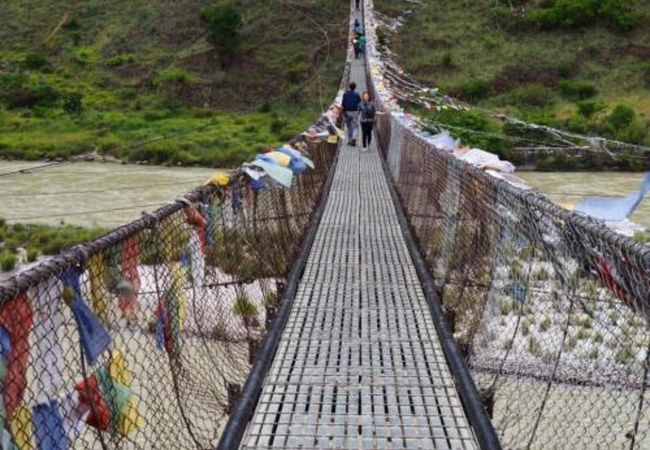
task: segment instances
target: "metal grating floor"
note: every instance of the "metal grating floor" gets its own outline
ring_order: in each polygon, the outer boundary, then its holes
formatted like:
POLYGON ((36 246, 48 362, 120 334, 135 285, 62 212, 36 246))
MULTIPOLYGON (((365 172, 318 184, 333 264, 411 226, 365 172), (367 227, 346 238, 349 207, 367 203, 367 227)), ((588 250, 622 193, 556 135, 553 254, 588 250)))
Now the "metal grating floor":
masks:
MULTIPOLYGON (((290 317, 255 411, 242 443, 242 449, 474 449, 478 447, 462 407, 450 372, 446 364, 425 299, 400 228, 376 148, 363 153, 345 143, 341 151, 328 201, 290 317)), ((353 66, 352 75, 362 92, 366 86, 363 62, 358 61, 353 66)))

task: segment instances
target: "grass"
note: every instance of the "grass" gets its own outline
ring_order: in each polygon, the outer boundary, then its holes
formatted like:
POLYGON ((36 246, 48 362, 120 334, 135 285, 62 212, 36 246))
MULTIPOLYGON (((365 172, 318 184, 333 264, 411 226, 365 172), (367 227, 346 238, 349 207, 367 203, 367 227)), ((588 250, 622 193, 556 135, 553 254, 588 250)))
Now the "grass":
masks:
POLYGON ((0 218, 0 270, 5 271, 13 270, 16 266, 18 259, 19 248, 26 248, 27 263, 35 261, 39 255, 55 255, 67 248, 92 239, 104 234, 106 230, 97 228, 89 229, 70 225, 50 226, 46 225, 18 224, 8 225, 0 218))
MULTIPOLYGON (((547 29, 529 24, 548 2, 533 0, 526 1, 524 7, 505 8, 504 3, 485 0, 448 2, 441 0, 432 0, 416 6, 418 13, 410 15, 392 45, 399 63, 418 79, 478 106, 526 120, 587 134, 597 134, 614 139, 649 145, 650 93, 650 20, 640 20, 631 30, 605 18, 574 26, 547 29), (634 114, 627 122, 612 127, 612 118, 621 117, 620 108, 626 108, 634 114)), ((513 130, 478 112, 472 112, 481 121, 469 120, 468 113, 447 113, 439 114, 428 112, 427 116, 441 122, 499 135, 522 136, 521 130, 513 130)), ((517 155, 512 155, 513 146, 509 141, 469 132, 452 131, 470 145, 478 145, 516 161, 517 155)), ((380 12, 394 16, 414 7, 406 1, 376 0, 376 7, 380 12)), ((629 4, 638 17, 650 17, 650 3, 630 0, 629 4)), ((627 170, 644 169, 629 158, 621 162, 606 161, 597 163, 627 170)), ((566 166, 566 159, 561 156, 556 160, 552 158, 542 162, 542 168, 553 170, 566 166)), ((577 166, 565 169, 594 168, 577 166)))
POLYGON ((92 152, 130 162, 143 162, 155 164, 230 167, 245 161, 269 146, 277 145, 303 130, 314 119, 310 111, 294 112, 288 111, 239 115, 235 113, 214 113, 209 111, 189 110, 181 113, 153 112, 92 111, 74 119, 60 113, 52 119, 25 114, 18 118, 10 112, 0 110, 0 155, 18 159, 37 160, 42 158, 65 157, 92 152), (166 136, 201 127, 207 123, 212 124, 194 133, 185 134, 180 139, 162 139, 137 146, 131 144, 145 141, 156 136, 166 136))
POLYGON ((320 98, 329 103, 339 85, 345 59, 347 8, 334 8, 321 0, 307 0, 292 9, 279 2, 259 0, 234 2, 244 16, 241 50, 226 67, 222 69, 220 54, 206 41, 207 29, 201 18, 201 10, 211 3, 207 0, 181 0, 162 7, 152 0, 104 2, 93 0, 74 3, 35 0, 30 2, 0 2, 0 42, 0 158, 33 159, 64 157, 87 153, 112 156, 128 162, 143 161, 156 164, 226 166, 238 165, 266 146, 275 145, 303 130, 320 112, 320 98), (180 132, 182 137, 131 147, 132 144, 180 132), (321 23, 330 38, 330 49, 324 44, 323 35, 308 18, 321 23), (207 122, 213 125, 197 130, 207 122))

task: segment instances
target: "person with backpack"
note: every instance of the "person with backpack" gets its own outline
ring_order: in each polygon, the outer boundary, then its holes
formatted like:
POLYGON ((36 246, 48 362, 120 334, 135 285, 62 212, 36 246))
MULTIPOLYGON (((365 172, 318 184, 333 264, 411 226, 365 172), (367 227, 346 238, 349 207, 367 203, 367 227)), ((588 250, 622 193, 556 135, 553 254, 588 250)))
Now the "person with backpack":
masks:
POLYGON ((361 55, 365 54, 366 44, 367 43, 365 35, 364 36, 363 34, 359 36, 357 40, 357 44, 359 49, 359 55, 361 55))
POLYGON ((349 86, 349 90, 344 93, 342 103, 342 107, 346 126, 348 141, 348 145, 352 146, 356 146, 356 138, 358 130, 358 126, 359 106, 361 102, 361 98, 356 91, 356 82, 351 82, 349 86))
POLYGON ((353 44, 354 54, 355 59, 359 59, 361 52, 361 50, 360 41, 358 37, 353 40, 353 44))
POLYGON ((378 112, 375 104, 369 92, 365 91, 362 96, 362 99, 358 107, 360 118, 362 133, 362 152, 371 144, 374 125, 376 115, 381 115, 385 113, 378 112))

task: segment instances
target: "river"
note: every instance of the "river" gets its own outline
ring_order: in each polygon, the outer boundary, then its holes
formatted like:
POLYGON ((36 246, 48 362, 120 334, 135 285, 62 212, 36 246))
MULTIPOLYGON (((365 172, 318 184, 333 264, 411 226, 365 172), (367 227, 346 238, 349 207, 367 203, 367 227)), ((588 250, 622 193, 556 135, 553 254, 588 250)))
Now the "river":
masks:
POLYGON ((62 222, 74 225, 112 227, 126 223, 138 217, 142 211, 150 211, 167 202, 175 200, 193 188, 203 183, 214 173, 216 169, 192 168, 176 168, 83 162, 57 165, 26 173, 2 174, 42 166, 42 162, 37 163, 0 161, 0 217, 12 222, 58 224, 62 222))
MULTIPOLYGON (((0 177, 0 216, 11 222, 58 224, 62 221, 69 224, 110 227, 120 225, 138 217, 143 210, 150 211, 166 202, 174 200, 194 187, 202 183, 214 173, 215 169, 193 168, 176 168, 80 162, 49 167, 29 173, 21 173, 0 177)), ((624 196, 638 189, 643 173, 607 172, 518 172, 520 176, 531 186, 546 194, 554 201, 560 204, 573 204, 582 197, 592 195, 609 195, 624 196)), ((41 166, 42 162, 37 163, 0 161, 0 174, 41 166)), ((650 228, 650 199, 646 199, 631 219, 637 223, 650 228)))
MULTIPOLYGON (((611 172, 527 172, 523 171, 516 174, 523 179, 532 187, 547 195, 553 201, 564 206, 574 205, 580 199, 589 196, 625 196, 638 190, 643 178, 643 173, 611 172)), ((650 228, 650 198, 646 198, 631 217, 632 221, 640 225, 650 228)))

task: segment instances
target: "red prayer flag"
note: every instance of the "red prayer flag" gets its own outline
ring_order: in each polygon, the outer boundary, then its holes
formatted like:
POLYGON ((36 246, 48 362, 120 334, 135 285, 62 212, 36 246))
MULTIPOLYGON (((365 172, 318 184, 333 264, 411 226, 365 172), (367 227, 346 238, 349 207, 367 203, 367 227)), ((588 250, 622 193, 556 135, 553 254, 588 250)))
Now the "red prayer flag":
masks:
POLYGON ((140 260, 139 238, 138 235, 133 235, 123 241, 121 249, 121 268, 123 277, 131 284, 131 289, 127 292, 123 293, 119 296, 118 303, 119 308, 125 313, 131 315, 137 312, 139 305, 137 300, 141 285, 138 272, 138 267, 140 260))
POLYGON ((23 294, 4 303, 0 310, 0 325, 4 327, 11 337, 11 350, 7 365, 7 372, 4 385, 4 402, 7 421, 11 422, 17 406, 21 403, 27 384, 26 377, 29 354, 29 334, 33 324, 33 312, 26 294, 23 294))

